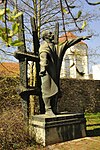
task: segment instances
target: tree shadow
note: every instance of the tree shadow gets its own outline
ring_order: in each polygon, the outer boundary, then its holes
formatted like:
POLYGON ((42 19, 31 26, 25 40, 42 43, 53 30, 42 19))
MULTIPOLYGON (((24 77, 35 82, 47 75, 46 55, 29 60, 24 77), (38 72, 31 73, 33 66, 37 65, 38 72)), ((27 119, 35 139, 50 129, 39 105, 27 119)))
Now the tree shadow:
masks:
MULTIPOLYGON (((87 130, 86 132, 87 136, 93 137, 96 136, 100 136, 100 130, 100 124, 94 124, 96 125, 95 126, 99 126, 99 127, 98 127, 95 129, 87 130)), ((95 125, 87 125, 87 128, 89 126, 90 127, 95 125)))

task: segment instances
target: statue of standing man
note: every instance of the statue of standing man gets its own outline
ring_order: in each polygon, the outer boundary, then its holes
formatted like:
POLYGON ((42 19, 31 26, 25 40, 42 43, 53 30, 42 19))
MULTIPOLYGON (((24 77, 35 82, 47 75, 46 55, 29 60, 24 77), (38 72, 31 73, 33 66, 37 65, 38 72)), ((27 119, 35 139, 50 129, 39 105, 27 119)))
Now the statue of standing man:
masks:
POLYGON ((91 36, 77 38, 70 41, 67 41, 57 48, 57 45, 55 45, 54 40, 54 34, 52 32, 48 31, 44 31, 42 34, 43 43, 41 44, 39 49, 40 63, 40 72, 39 74, 41 78, 41 84, 42 96, 45 106, 45 114, 48 115, 56 115, 57 113, 57 102, 60 90, 59 84, 60 76, 60 71, 63 58, 63 57, 65 53, 68 48, 74 45, 82 40, 88 39, 91 36))

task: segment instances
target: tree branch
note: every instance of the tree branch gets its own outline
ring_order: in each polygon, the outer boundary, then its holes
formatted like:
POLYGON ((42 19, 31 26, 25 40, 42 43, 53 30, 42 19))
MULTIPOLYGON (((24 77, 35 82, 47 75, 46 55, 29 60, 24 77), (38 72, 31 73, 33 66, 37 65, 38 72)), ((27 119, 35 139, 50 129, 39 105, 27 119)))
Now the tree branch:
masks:
POLYGON ((7 4, 7 0, 4 1, 5 14, 5 22, 6 34, 7 37, 6 42, 8 42, 8 37, 7 24, 7 16, 6 12, 7 4))
POLYGON ((65 0, 66 5, 69 12, 71 16, 74 21, 75 25, 78 29, 80 32, 81 30, 78 26, 76 21, 71 11, 70 10, 67 0, 65 0))
MULTIPOLYGON (((62 16, 63 25, 63 29, 65 33, 66 36, 65 22, 64 19, 64 14, 63 10, 62 1, 60 0, 60 4, 62 16)), ((66 37, 66 41, 68 41, 67 35, 66 37)))
POLYGON ((90 5, 99 5, 100 3, 100 2, 93 2, 95 3, 91 2, 87 1, 89 0, 84 0, 90 5))

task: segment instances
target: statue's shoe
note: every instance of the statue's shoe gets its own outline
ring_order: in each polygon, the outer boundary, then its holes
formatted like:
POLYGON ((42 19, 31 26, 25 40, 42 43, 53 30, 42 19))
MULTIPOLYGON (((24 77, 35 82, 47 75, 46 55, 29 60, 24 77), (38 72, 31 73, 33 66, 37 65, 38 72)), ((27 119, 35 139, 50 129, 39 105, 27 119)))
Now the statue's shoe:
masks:
POLYGON ((46 111, 45 114, 46 115, 51 116, 55 116, 55 115, 51 109, 50 109, 46 111))

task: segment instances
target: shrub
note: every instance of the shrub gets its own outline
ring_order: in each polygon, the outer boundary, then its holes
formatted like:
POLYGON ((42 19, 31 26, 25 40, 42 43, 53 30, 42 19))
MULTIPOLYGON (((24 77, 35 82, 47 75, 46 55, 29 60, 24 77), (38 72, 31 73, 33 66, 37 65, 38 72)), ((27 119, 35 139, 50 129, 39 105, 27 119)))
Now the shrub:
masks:
POLYGON ((20 149, 26 147, 27 141, 28 143, 29 137, 27 131, 26 125, 24 120, 23 115, 21 103, 21 99, 17 93, 16 91, 16 87, 17 87, 19 83, 19 79, 15 77, 0 77, 0 149, 9 150, 20 149))
POLYGON ((23 117, 22 113, 20 109, 16 108, 17 109, 12 109, 4 111, 0 116, 0 145, 2 149, 8 150, 8 149, 10 150, 19 148, 24 147, 26 146, 28 138, 28 136, 25 123, 23 119, 23 117))

